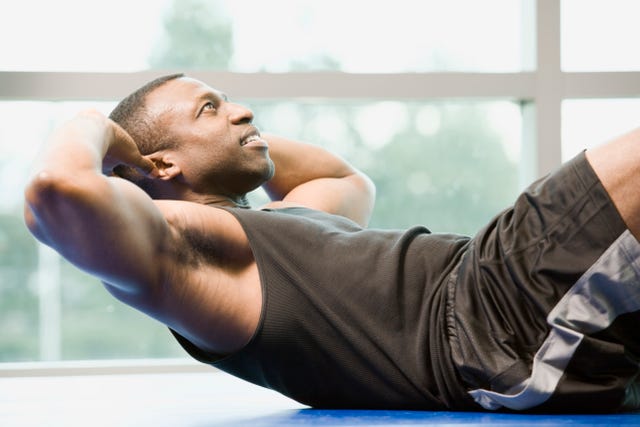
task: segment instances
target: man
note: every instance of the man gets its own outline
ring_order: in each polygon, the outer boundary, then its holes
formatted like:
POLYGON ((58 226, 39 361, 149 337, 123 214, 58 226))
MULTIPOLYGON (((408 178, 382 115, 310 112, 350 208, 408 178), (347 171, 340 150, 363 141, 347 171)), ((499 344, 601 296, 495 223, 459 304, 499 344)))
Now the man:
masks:
POLYGON ((431 233, 423 226, 404 231, 369 230, 365 227, 373 207, 374 189, 368 178, 337 157, 317 147, 259 133, 252 123, 253 113, 203 83, 180 75, 157 78, 122 101, 108 119, 95 112, 84 112, 56 132, 43 152, 26 192, 25 219, 33 234, 79 267, 98 277, 115 297, 166 324, 189 353, 197 359, 313 406, 465 410, 610 411, 640 408, 637 380, 640 337, 634 328, 640 319, 640 284, 638 273, 640 222, 640 130, 581 155, 552 174, 533 184, 514 204, 473 237, 431 233), (273 201, 260 210, 248 210, 245 195, 262 184, 273 201))

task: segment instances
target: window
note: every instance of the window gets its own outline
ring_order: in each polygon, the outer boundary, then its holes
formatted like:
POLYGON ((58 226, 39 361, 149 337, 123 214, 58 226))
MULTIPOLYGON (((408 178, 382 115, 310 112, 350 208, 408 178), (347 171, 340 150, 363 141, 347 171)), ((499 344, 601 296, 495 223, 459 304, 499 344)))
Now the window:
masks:
POLYGON ((20 43, 5 44, 0 59, 0 70, 41 71, 133 71, 151 68, 211 69, 244 72, 278 72, 336 70, 348 72, 417 72, 454 70, 477 71, 518 71, 522 69, 523 51, 523 14, 521 2, 509 0, 485 0, 481 3, 467 0, 371 2, 328 0, 272 0, 268 2, 256 0, 161 0, 153 3, 116 0, 101 3, 76 0, 65 0, 45 4, 31 0, 26 0, 12 5, 11 12, 0 16, 0 37, 4 40, 20 40, 20 43), (33 28, 46 37, 32 37, 33 28))
POLYGON ((562 35, 563 69, 567 71, 640 71, 640 56, 636 54, 637 50, 637 42, 640 38, 640 28, 637 22, 637 18, 640 14, 640 3, 635 0, 563 0, 562 5, 562 35))
POLYGON ((637 127, 640 121, 640 99, 587 99, 583 100, 568 100, 563 103, 562 110, 563 121, 562 136, 562 160, 567 160, 583 150, 592 147, 637 127))
MULTIPOLYGON (((640 38, 631 19, 639 14, 634 0, 484 0, 361 2, 274 0, 161 0, 152 3, 118 0, 102 3, 62 0, 51 4, 26 0, 0 14, 0 37, 15 41, 1 46, 0 65, 0 208, 0 362, 129 358, 169 358, 186 356, 162 326, 114 300, 94 279, 78 271, 28 235, 22 221, 22 192, 34 154, 54 127, 85 106, 109 112, 119 98, 158 75, 185 70, 252 108, 261 129, 322 145, 352 161, 376 180, 379 196, 371 226, 400 228, 422 223, 433 230, 472 234, 509 203, 525 184, 581 150, 638 125, 640 69, 632 42, 640 38), (43 37, 30 37, 35 27, 43 37)), ((250 198, 260 204, 265 196, 257 192, 250 198)))

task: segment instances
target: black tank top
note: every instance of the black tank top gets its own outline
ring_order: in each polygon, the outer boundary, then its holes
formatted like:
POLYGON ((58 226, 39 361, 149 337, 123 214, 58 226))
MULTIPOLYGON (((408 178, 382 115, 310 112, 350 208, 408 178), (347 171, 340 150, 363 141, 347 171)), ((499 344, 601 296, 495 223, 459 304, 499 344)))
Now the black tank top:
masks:
POLYGON ((247 235, 258 266, 263 292, 263 306, 259 326, 248 344, 238 352, 222 357, 204 352, 174 332, 181 345, 195 358, 250 382, 273 389, 304 404, 316 407, 333 408, 460 409, 473 408, 451 362, 446 327, 447 282, 468 243, 468 237, 446 234, 431 234, 424 226, 402 231, 364 229, 348 219, 304 208, 262 210, 227 209, 239 220, 247 235))

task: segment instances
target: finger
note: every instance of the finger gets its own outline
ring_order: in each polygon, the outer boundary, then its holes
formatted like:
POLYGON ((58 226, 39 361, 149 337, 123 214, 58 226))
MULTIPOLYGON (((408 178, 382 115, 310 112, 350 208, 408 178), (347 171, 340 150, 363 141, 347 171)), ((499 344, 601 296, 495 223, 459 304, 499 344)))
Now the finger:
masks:
POLYGON ((149 159, 145 157, 142 157, 139 164, 136 166, 138 170, 147 176, 151 178, 156 178, 160 176, 160 172, 154 162, 149 159))

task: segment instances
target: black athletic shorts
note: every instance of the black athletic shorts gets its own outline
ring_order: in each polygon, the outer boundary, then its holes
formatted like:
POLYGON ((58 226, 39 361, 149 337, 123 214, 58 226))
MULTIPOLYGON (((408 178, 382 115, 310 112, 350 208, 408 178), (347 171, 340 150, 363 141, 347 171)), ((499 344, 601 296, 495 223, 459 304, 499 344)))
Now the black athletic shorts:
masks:
POLYGON ((471 397, 483 408, 552 412, 559 411, 596 412, 640 408, 638 381, 640 346, 640 245, 630 233, 583 153, 553 173, 535 182, 519 197, 513 207, 503 212, 473 238, 468 251, 449 281, 447 309, 447 328, 453 362, 471 397))

